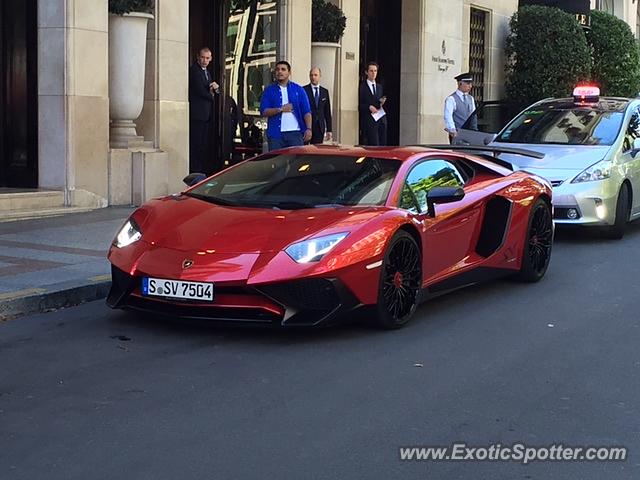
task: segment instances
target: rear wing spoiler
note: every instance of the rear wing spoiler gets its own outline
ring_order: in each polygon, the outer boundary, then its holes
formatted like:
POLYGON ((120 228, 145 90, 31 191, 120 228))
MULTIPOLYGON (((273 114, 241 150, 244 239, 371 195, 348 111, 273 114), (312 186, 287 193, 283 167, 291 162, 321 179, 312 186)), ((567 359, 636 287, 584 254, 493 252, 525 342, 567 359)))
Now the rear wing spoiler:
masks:
POLYGON ((415 146, 440 150, 446 150, 467 152, 472 153, 513 171, 513 165, 509 162, 502 160, 497 156, 504 153, 519 155, 534 158, 541 159, 545 157, 544 153, 526 149, 507 147, 486 146, 468 145, 427 144, 420 144, 415 146))

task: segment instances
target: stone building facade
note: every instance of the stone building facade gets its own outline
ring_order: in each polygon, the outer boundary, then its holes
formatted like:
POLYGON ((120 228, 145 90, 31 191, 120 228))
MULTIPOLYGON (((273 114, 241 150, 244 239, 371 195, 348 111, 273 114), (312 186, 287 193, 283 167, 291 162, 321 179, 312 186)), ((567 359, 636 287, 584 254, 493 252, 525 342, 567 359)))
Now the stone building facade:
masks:
MULTIPOLYGON (((19 132, 5 134, 0 182, 0 211, 59 207, 92 208, 116 204, 138 204, 147 198, 181 190, 181 179, 188 173, 189 135, 188 68, 201 44, 211 45, 214 56, 213 72, 223 82, 224 99, 218 107, 219 118, 212 134, 212 156, 224 150, 226 138, 258 147, 255 134, 265 126, 256 111, 262 89, 270 80, 269 71, 277 59, 287 59, 293 66, 293 80, 305 85, 312 62, 311 0, 219 0, 157 0, 147 30, 143 111, 136 121, 140 141, 126 148, 110 146, 109 21, 108 0, 6 0, 2 12, 3 25, 15 23, 17 14, 24 20, 25 42, 3 39, 3 66, 17 59, 24 61, 24 88, 6 102, 27 120, 5 114, 3 122, 19 132), (237 122, 229 124, 225 118, 231 105, 237 105, 237 122), (17 197, 32 195, 26 204, 17 197), (47 195, 50 203, 37 201, 47 195)), ((509 19, 518 7, 518 0, 332 0, 343 9, 348 24, 337 51, 332 96, 335 121, 334 139, 343 144, 359 143, 357 89, 367 60, 380 62, 380 77, 389 98, 390 143, 406 144, 446 142, 441 112, 444 98, 455 89, 454 75, 472 69, 476 80, 476 96, 486 100, 499 100, 503 94, 504 44, 509 19)), ((629 1, 610 2, 635 29, 637 6, 629 1)))

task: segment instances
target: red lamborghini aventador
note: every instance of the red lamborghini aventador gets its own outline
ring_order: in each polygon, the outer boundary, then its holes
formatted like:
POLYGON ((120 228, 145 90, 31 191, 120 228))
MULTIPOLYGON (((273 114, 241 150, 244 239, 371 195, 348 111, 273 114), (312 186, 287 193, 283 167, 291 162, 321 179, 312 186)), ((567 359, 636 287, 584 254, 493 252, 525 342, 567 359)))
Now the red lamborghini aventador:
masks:
MULTIPOLYGON (((357 308, 366 307, 379 325, 392 329, 406 324, 422 299, 491 277, 508 274, 530 282, 543 278, 549 264, 553 237, 550 183, 525 171, 512 171, 507 164, 485 152, 473 155, 465 151, 419 147, 362 148, 358 147, 309 146, 276 151, 256 157, 199 182, 184 192, 148 202, 134 212, 116 236, 108 254, 112 267, 112 287, 106 303, 111 307, 230 322, 253 322, 288 326, 317 325, 335 321, 357 308)), ((541 155, 534 152, 518 151, 525 155, 541 155)))

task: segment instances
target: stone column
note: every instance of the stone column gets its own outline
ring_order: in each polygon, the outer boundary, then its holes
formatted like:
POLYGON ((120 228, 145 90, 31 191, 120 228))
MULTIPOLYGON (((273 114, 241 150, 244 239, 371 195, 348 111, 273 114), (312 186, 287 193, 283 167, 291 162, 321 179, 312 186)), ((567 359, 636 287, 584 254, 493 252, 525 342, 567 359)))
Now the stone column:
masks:
POLYGON ((66 102, 65 91, 65 70, 66 54, 65 49, 66 19, 65 4, 64 0, 38 0, 38 8, 38 159, 39 187, 64 190, 66 183, 67 129, 65 107, 66 102))
POLYGON ((285 30, 280 32, 281 38, 285 37, 283 44, 284 59, 288 61, 292 64, 292 80, 299 84, 304 85, 309 82, 308 73, 311 66, 311 16, 312 4, 311 0, 285 0, 281 2, 281 13, 284 17, 284 22, 279 23, 285 26, 285 30))
POLYGON ((340 90, 333 95, 337 100, 333 107, 334 127, 334 139, 344 144, 358 144, 359 138, 358 93, 360 74, 359 68, 360 52, 360 0, 342 0, 340 5, 347 20, 344 34, 341 40, 342 47, 339 52, 340 58, 338 62, 337 74, 339 79, 336 83, 340 90))
POLYGON ((38 4, 39 66, 39 152, 40 186, 45 187, 63 187, 65 191, 65 204, 75 206, 105 206, 107 196, 107 160, 109 123, 108 102, 108 73, 107 0, 40 0, 38 4))
MULTIPOLYGON (((443 143, 447 142, 443 118, 444 98, 457 88, 454 76, 468 68, 463 51, 464 22, 463 17, 464 8, 463 0, 452 0, 446 3, 429 0, 421 0, 419 14, 420 23, 418 27, 421 50, 419 54, 418 81, 417 88, 418 110, 413 118, 408 115, 404 115, 403 129, 417 131, 417 136, 409 139, 405 139, 406 143, 414 143, 413 138, 419 143, 443 143), (411 122, 416 123, 415 127, 411 127, 411 122)), ((403 95, 404 102, 410 99, 410 95, 403 95)), ((402 111, 409 112, 408 106, 402 111)), ((407 18, 403 11, 403 18, 407 18)))
POLYGON ((189 173, 189 115, 188 92, 189 44, 189 2, 181 0, 156 0, 155 22, 150 25, 148 46, 150 55, 148 63, 147 85, 154 87, 147 90, 145 105, 143 113, 145 138, 153 138, 156 146, 168 154, 167 169, 169 192, 177 192, 185 187, 181 179, 189 173))
POLYGON ((428 89, 426 84, 427 80, 425 68, 425 53, 428 49, 427 22, 426 14, 427 10, 427 0, 404 0, 402 6, 402 19, 401 42, 403 47, 401 51, 400 124, 400 144, 415 144, 420 143, 420 126, 423 121, 423 98, 428 89))

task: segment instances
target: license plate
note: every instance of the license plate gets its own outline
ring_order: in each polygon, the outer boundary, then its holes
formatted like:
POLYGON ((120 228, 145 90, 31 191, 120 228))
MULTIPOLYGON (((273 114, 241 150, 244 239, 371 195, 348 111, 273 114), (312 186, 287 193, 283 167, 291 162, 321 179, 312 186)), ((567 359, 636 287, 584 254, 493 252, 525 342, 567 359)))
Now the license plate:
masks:
POLYGON ((148 296, 171 297, 169 298, 189 299, 213 301, 214 295, 214 287, 213 283, 187 281, 164 279, 146 277, 142 279, 142 295, 148 296))

